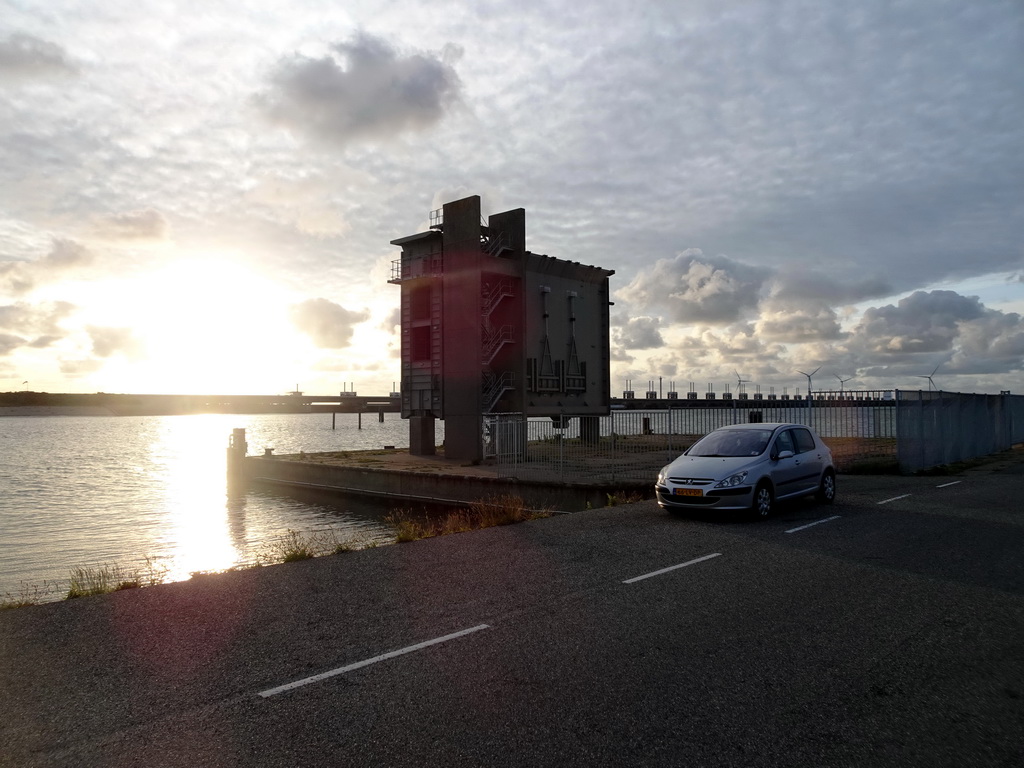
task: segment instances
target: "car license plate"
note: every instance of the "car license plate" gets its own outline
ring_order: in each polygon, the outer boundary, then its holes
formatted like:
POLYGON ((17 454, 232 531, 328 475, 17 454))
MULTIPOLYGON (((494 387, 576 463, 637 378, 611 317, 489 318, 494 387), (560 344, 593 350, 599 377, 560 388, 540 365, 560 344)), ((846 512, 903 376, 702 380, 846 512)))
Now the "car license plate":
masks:
POLYGON ((675 495, 690 496, 702 496, 703 494, 702 489, 696 488, 677 488, 673 490, 675 495))

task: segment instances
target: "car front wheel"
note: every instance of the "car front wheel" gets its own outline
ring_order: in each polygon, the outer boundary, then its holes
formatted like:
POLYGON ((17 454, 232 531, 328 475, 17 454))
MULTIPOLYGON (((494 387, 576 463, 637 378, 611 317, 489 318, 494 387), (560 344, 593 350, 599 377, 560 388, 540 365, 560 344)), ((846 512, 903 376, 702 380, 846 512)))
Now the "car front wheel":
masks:
POLYGON ((827 470, 823 475, 816 496, 819 502, 826 504, 831 504, 834 502, 836 493, 836 480, 835 473, 831 470, 827 470))
POLYGON ((759 518, 764 518, 770 515, 773 509, 774 499, 771 487, 766 483, 760 483, 755 490, 752 508, 753 516, 759 518))

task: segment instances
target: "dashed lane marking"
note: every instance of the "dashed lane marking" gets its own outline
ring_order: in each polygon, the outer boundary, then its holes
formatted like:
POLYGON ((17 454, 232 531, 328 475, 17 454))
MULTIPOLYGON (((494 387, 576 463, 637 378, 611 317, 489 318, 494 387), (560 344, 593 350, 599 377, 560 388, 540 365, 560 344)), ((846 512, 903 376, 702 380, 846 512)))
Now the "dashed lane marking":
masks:
POLYGON ((791 529, 785 531, 786 534, 797 532, 817 525, 838 519, 842 516, 836 515, 831 517, 819 520, 791 529))
POLYGON ((938 485, 937 488, 944 488, 952 486, 963 482, 958 480, 959 481, 954 481, 938 485))
POLYGON ((665 568, 649 573, 629 579, 623 581, 624 584, 631 584, 641 580, 664 574, 672 571, 712 559, 721 555, 721 553, 713 553, 690 561, 665 568))
POLYGON ((887 499, 882 501, 877 502, 878 505, 882 505, 904 498, 908 497, 912 494, 907 493, 909 494, 905 494, 887 499))
POLYGON ((474 627, 423 642, 319 674, 273 688, 259 692, 258 695, 265 698, 339 675, 386 660, 417 651, 430 646, 456 639, 481 630, 489 628, 489 625, 482 624, 474 627))

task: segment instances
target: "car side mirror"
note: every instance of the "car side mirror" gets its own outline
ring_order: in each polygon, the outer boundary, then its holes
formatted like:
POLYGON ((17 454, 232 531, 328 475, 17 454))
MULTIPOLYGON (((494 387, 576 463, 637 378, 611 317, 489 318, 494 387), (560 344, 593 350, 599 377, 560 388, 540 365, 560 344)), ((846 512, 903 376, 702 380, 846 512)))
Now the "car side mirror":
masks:
POLYGON ((795 455, 793 451, 787 450, 782 450, 777 454, 776 459, 784 459, 793 457, 795 455))

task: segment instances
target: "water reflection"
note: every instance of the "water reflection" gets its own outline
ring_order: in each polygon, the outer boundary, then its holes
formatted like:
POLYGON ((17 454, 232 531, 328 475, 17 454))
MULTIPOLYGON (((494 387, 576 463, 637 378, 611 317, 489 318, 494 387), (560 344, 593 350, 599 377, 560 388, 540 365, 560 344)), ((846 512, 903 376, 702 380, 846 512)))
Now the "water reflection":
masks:
POLYGON ((336 432, 322 414, 293 414, 211 415, 125 417, 5 417, 0 424, 0 593, 18 594, 24 584, 65 583, 72 568, 117 565, 146 571, 147 561, 166 571, 165 580, 187 579, 195 571, 214 571, 252 562, 291 529, 305 533, 329 530, 339 540, 382 543, 393 540, 391 528, 383 522, 391 507, 336 495, 280 493, 265 489, 228 490, 226 479, 226 447, 232 428, 247 427, 251 452, 261 453, 261 446, 276 446, 282 452, 362 449, 401 442, 399 419, 359 431, 355 414, 339 414, 336 432))
POLYGON ((151 447, 153 462, 165 479, 164 524, 160 542, 169 581, 186 579, 192 572, 222 570, 235 566, 244 560, 247 544, 245 528, 244 500, 240 506, 236 495, 233 506, 227 497, 225 457, 221 449, 219 461, 210 447, 224 444, 224 417, 217 415, 198 415, 183 418, 173 429, 164 429, 151 447))
POLYGON ((168 580, 182 580, 199 571, 217 571, 253 562, 267 553, 272 544, 290 530, 310 532, 330 529, 338 539, 358 544, 391 542, 394 533, 382 520, 390 509, 353 499, 339 499, 337 495, 310 493, 279 493, 265 489, 257 491, 227 483, 225 446, 231 427, 239 418, 222 415, 197 415, 180 418, 161 431, 151 447, 152 463, 164 480, 163 520, 159 545, 168 580), (251 521, 248 514, 250 502, 255 503, 257 512, 251 521))

